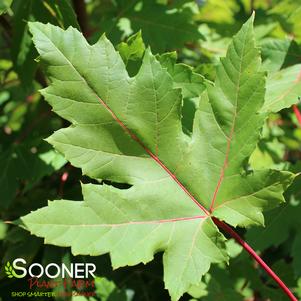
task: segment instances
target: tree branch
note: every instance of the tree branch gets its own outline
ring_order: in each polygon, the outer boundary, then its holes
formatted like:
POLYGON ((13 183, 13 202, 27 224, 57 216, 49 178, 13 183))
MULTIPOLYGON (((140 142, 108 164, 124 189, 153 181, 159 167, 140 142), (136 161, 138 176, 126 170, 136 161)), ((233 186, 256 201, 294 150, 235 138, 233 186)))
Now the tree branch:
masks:
POLYGON ((73 4, 75 12, 76 13, 78 22, 80 27, 82 31, 84 36, 87 37, 89 36, 88 21, 87 14, 86 5, 84 0, 73 0, 73 4))

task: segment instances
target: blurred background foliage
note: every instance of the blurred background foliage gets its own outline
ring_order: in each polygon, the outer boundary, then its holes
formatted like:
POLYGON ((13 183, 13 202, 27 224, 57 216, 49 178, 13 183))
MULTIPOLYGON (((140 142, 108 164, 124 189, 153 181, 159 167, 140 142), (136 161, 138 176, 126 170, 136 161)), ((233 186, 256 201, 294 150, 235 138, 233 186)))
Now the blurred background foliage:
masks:
MULTIPOLYGON (((268 73, 267 92, 266 96, 269 115, 256 150, 246 164, 250 169, 271 168, 301 172, 301 130, 290 106, 295 103, 301 93, 300 77, 301 63, 301 2, 297 0, 142 0, 0 0, 0 227, 0 250, 2 264, 17 257, 23 257, 29 262, 94 262, 97 266, 96 297, 88 300, 115 301, 154 301, 169 300, 162 278, 161 254, 156 255, 155 260, 149 264, 112 271, 108 255, 92 258, 84 256, 73 257, 68 249, 44 245, 42 241, 23 230, 6 223, 45 205, 48 199, 81 199, 79 183, 87 181, 79 171, 68 163, 43 140, 57 129, 68 124, 53 113, 37 90, 47 85, 47 80, 38 64, 38 55, 34 49, 28 29, 27 21, 49 22, 63 28, 72 26, 81 30, 90 43, 95 43, 104 32, 120 52, 130 75, 137 73, 146 47, 150 46, 160 62, 174 79, 175 86, 183 89, 183 130, 189 135, 192 130, 192 123, 197 101, 206 81, 215 81, 215 65, 225 53, 231 37, 249 17, 252 11, 256 11, 255 31, 258 45, 261 49, 263 68, 268 73), (280 97, 287 108, 278 113, 272 102, 280 97)), ((293 290, 296 295, 301 296, 301 178, 297 178, 286 194, 286 203, 266 214, 266 225, 264 229, 256 227, 248 230, 237 229, 293 290)), ((231 254, 230 266, 215 266, 199 285, 194 287, 181 300, 277 301, 286 300, 281 291, 253 261, 230 239, 227 245, 231 254)), ((28 286, 25 281, 7 279, 1 269, 0 274, 0 301, 10 301, 10 291, 26 290, 28 286)), ((56 300, 87 301, 84 297, 65 297, 56 300)))

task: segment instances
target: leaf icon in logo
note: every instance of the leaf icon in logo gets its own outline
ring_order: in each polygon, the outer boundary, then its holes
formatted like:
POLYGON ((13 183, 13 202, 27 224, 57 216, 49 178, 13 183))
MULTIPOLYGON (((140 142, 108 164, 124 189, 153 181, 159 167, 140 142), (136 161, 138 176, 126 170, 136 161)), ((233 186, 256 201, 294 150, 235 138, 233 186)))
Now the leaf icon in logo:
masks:
POLYGON ((12 266, 11 266, 10 262, 7 262, 6 266, 5 264, 5 273, 7 274, 8 278, 12 278, 14 277, 12 272, 13 270, 12 266))
POLYGON ((8 261, 5 266, 5 272, 9 279, 10 278, 23 278, 23 276, 20 276, 16 274, 12 266, 9 261, 8 261))

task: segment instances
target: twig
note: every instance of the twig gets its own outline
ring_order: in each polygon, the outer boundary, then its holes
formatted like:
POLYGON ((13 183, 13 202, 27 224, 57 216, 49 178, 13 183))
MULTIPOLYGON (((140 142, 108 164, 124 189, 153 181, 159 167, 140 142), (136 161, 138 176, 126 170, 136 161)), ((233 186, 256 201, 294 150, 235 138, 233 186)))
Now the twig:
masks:
POLYGON ((275 273, 262 259, 255 251, 255 250, 250 247, 230 226, 214 217, 212 217, 212 218, 214 222, 219 228, 223 230, 236 240, 236 242, 240 244, 267 273, 268 274, 273 278, 278 285, 289 298, 293 301, 298 301, 298 300, 293 294, 290 290, 285 284, 275 273))
POLYGON ((77 16, 77 19, 80 27, 82 31, 84 36, 87 37, 89 36, 88 20, 87 15, 86 5, 84 0, 73 0, 73 4, 75 12, 77 16))

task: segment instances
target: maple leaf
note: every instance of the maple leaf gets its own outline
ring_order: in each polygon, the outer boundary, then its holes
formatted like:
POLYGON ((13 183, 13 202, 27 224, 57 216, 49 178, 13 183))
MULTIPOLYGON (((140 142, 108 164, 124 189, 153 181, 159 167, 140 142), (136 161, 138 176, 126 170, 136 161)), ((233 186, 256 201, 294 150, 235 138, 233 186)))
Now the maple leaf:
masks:
MULTIPOLYGON (((289 251, 293 258, 292 265, 298 278, 301 274, 301 260, 300 258, 301 234, 298 230, 301 226, 300 213, 301 215, 300 191, 301 179, 300 172, 295 180, 286 192, 287 202, 280 210, 276 208, 266 213, 265 214, 266 226, 263 231, 258 227, 254 227, 247 232, 246 237, 255 249, 261 252, 267 249, 271 246, 278 247, 288 241, 290 242, 289 251)), ((298 173, 301 169, 301 164, 298 163, 289 167, 291 171, 298 173)))
POLYGON ((164 276, 165 286, 169 290, 172 300, 176 300, 194 284, 198 284, 212 263, 227 261, 228 257, 223 236, 212 220, 212 215, 234 226, 244 226, 263 223, 262 211, 283 201, 282 193, 292 179, 292 173, 269 170, 246 172, 243 165, 255 148, 266 114, 259 113, 264 101, 265 89, 265 74, 260 71, 260 55, 253 40, 253 16, 233 39, 226 56, 218 68, 215 86, 208 84, 201 98, 199 108, 196 113, 191 138, 183 132, 181 124, 181 111, 182 99, 181 90, 174 87, 173 79, 148 49, 144 56, 141 68, 136 76, 130 77, 119 54, 104 35, 95 45, 90 46, 79 32, 71 27, 65 31, 49 24, 31 23, 30 28, 34 42, 52 84, 41 92, 53 108, 55 112, 72 123, 70 127, 56 132, 47 140, 75 166, 81 168, 85 174, 95 179, 131 184, 128 190, 106 185, 82 184, 84 201, 57 200, 21 219, 31 233, 44 238, 46 243, 62 246, 70 246, 74 254, 98 255, 110 252, 113 268, 153 260, 154 253, 163 251, 164 276))
POLYGON ((12 56, 15 68, 25 88, 28 90, 36 70, 36 66, 34 59, 37 55, 31 40, 27 22, 28 20, 43 21, 47 20, 53 24, 59 25, 64 28, 69 26, 79 27, 77 20, 71 5, 68 0, 55 0, 35 1, 30 0, 26 1, 16 1, 12 7, 15 18, 15 22, 13 24, 13 30, 15 37, 12 41, 12 56))
POLYGON ((286 68, 270 74, 267 81, 265 103, 261 111, 272 112, 277 112, 284 108, 290 107, 298 102, 298 99, 301 94, 301 64, 297 64, 286 68))
POLYGON ((11 203, 18 189, 20 180, 26 180, 25 190, 32 186, 40 179, 46 175, 50 174, 56 170, 60 169, 66 162, 62 156, 53 150, 47 150, 39 149, 39 154, 33 154, 25 145, 16 145, 11 147, 0 153, 0 168, 3 172, 0 177, 0 185, 2 188, 2 192, 0 198, 0 207, 3 209, 8 207, 11 203), (15 181, 11 181, 12 177, 15 181))
POLYGON ((167 5, 163 5, 153 0, 142 2, 135 0, 128 1, 122 0, 118 0, 111 3, 101 3, 101 8, 108 13, 101 16, 100 27, 108 36, 114 42, 118 42, 133 32, 141 30, 144 41, 147 45, 151 45, 154 52, 161 52, 172 49, 173 50, 181 48, 186 44, 203 38, 198 29, 198 25, 195 20, 196 11, 184 3, 192 1, 183 1, 176 5, 176 3, 170 3, 167 5))
MULTIPOLYGON (((193 68, 187 65, 182 63, 176 65, 177 56, 177 52, 169 52, 157 57, 163 67, 166 67, 169 74, 171 75, 174 82, 174 88, 181 88, 182 92, 183 98, 190 98, 197 97, 206 89, 204 84, 205 80, 203 76, 193 71, 193 68)), ((210 81, 207 82, 210 83, 210 81)))
POLYGON ((127 64, 128 66, 129 61, 140 61, 142 58, 144 54, 145 50, 145 45, 142 38, 141 31, 140 31, 135 34, 129 37, 126 42, 121 42, 121 43, 117 45, 117 49, 119 52, 126 66, 127 64))

